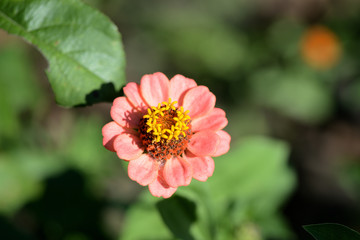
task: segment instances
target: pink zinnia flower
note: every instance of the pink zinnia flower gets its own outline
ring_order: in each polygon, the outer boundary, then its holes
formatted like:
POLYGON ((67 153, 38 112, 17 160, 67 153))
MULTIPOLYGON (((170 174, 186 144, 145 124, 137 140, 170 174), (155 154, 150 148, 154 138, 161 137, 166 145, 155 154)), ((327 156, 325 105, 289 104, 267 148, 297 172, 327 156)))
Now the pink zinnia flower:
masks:
POLYGON ((206 86, 198 86, 194 80, 176 74, 170 81, 162 72, 142 76, 140 85, 133 82, 128 83, 123 89, 126 96, 116 98, 111 109, 111 116, 114 121, 107 124, 102 128, 103 144, 108 150, 116 152, 119 158, 128 161, 128 174, 131 179, 144 186, 148 185, 152 196, 168 198, 176 191, 177 187, 189 185, 192 178, 202 181, 206 181, 208 177, 212 176, 214 169, 213 157, 222 155, 229 151, 231 137, 228 133, 222 130, 228 123, 224 110, 215 107, 216 97, 206 86))

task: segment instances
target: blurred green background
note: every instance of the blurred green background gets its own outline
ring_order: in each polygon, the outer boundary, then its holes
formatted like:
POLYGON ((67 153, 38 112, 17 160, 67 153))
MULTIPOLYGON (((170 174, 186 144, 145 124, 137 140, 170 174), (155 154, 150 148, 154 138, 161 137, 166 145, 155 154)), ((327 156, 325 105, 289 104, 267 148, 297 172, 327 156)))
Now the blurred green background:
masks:
POLYGON ((169 1, 151 0, 86 0, 89 4, 100 10, 114 21, 122 34, 127 60, 127 81, 139 81, 142 75, 159 71, 164 72, 169 78, 178 73, 196 80, 199 85, 206 85, 217 97, 217 105, 226 111, 230 124, 224 129, 232 135, 231 151, 226 155, 215 159, 215 173, 205 184, 194 180, 189 187, 181 187, 174 197, 166 201, 152 197, 148 190, 129 180, 124 163, 102 146, 101 127, 110 120, 110 102, 82 108, 65 109, 56 105, 53 94, 44 72, 47 66, 46 60, 33 48, 20 39, 0 31, 0 239, 98 240, 123 239, 240 239, 244 240, 277 239, 312 239, 301 227, 307 223, 338 222, 360 231, 360 44, 360 2, 355 0, 265 0, 247 1, 243 0, 205 1, 195 0, 169 1))

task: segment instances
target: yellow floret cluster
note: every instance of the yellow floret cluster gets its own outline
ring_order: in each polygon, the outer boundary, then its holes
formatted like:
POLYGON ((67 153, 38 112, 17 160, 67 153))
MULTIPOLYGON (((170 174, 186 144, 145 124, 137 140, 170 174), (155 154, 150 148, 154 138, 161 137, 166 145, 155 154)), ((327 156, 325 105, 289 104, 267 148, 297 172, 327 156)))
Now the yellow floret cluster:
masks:
POLYGON ((148 134, 151 130, 154 137, 154 142, 159 142, 163 139, 169 141, 174 138, 174 139, 178 140, 180 135, 186 136, 186 130, 189 130, 188 124, 190 121, 190 116, 186 115, 190 112, 183 109, 182 105, 179 109, 174 106, 178 101, 171 101, 171 98, 169 98, 168 102, 159 103, 157 107, 153 106, 147 109, 148 114, 142 117, 148 119, 146 125, 148 126, 147 130, 148 134))

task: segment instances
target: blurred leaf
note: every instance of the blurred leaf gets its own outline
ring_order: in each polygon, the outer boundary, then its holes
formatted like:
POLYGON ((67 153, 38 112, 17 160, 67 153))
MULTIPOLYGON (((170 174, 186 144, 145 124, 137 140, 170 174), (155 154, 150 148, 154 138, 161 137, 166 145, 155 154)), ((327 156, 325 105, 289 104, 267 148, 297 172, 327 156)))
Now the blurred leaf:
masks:
POLYGON ((241 63, 245 61, 246 48, 245 45, 246 41, 245 37, 228 28, 220 24, 216 24, 205 28, 197 27, 178 29, 175 30, 176 37, 172 39, 172 49, 177 53, 179 64, 180 64, 190 70, 195 70, 193 65, 195 62, 197 70, 201 65, 207 72, 211 72, 213 75, 222 77, 228 74, 235 72, 241 63))
POLYGON ((44 179, 62 171, 66 168, 66 163, 59 158, 59 155, 54 152, 36 149, 30 149, 25 146, 22 148, 16 148, 13 150, 0 155, 0 195, 2 196, 0 199, 0 212, 11 214, 28 201, 37 197, 42 193, 43 184, 44 179))
POLYGON ((343 225, 339 224, 330 223, 326 223, 324 224, 320 224, 308 225, 304 226, 304 229, 308 232, 317 240, 360 240, 360 234, 357 232, 343 225))
POLYGON ((37 196, 41 192, 42 188, 42 184, 27 173, 27 172, 20 168, 19 162, 14 159, 11 159, 3 155, 2 154, 0 162, 0 196, 1 194, 0 203, 0 212, 10 214, 14 212, 26 202, 31 199, 37 196))
POLYGON ((208 184, 194 180, 189 186, 179 187, 176 194, 189 200, 190 201, 195 203, 196 207, 196 220, 192 223, 190 231, 192 236, 197 240, 207 240, 214 239, 216 232, 216 220, 214 215, 214 211, 213 202, 210 193, 208 184))
POLYGON ((286 71, 282 69, 274 68, 261 71, 253 75, 250 82, 255 100, 262 105, 276 110, 285 115, 310 124, 318 123, 326 119, 331 114, 333 106, 331 91, 331 87, 326 83, 321 81, 318 76, 306 69, 299 68, 291 69, 286 71))
MULTIPOLYGON (((127 213, 123 232, 119 239, 132 240, 183 239, 207 240, 214 239, 214 234, 210 234, 210 232, 214 232, 215 229, 209 229, 210 225, 208 225, 209 217, 207 210, 209 204, 199 199, 208 197, 205 193, 200 190, 199 196, 195 197, 192 191, 180 191, 180 195, 177 194, 168 199, 160 200, 154 197, 146 191, 144 193, 139 199, 137 203, 133 205, 127 213)), ((194 190, 199 188, 191 186, 191 189, 194 190)), ((188 188, 180 188, 179 190, 188 188)))
POLYGON ((25 47, 17 42, 5 45, 0 50, 0 94, 1 98, 0 105, 0 136, 8 138, 14 138, 20 134, 21 124, 19 115, 25 111, 34 110, 42 98, 42 93, 39 89, 39 87, 34 78, 35 74, 31 67, 31 63, 26 53, 25 47))
MULTIPOLYGON (((237 229, 236 235, 236 239, 243 240, 261 240, 263 239, 261 235, 257 226, 253 223, 246 223, 248 222, 244 223, 237 229)), ((227 238, 230 239, 232 238, 227 238)))
POLYGON ((301 60, 300 55, 300 47, 299 47, 304 28, 300 23, 294 20, 282 19, 272 24, 269 32, 269 36, 268 40, 269 40, 272 48, 279 54, 286 58, 287 61, 292 61, 292 62, 301 60))
POLYGON ((28 149, 25 147, 23 148, 14 149, 14 151, 9 154, 10 159, 7 161, 11 161, 16 167, 20 171, 25 175, 34 180, 39 182, 50 176, 55 174, 63 170, 66 166, 64 161, 61 161, 61 158, 59 158, 59 155, 52 151, 43 151, 39 149, 33 149, 35 150, 28 149))
POLYGON ((181 12, 176 8, 170 8, 165 11, 160 11, 155 17, 151 17, 152 24, 159 34, 157 41, 159 41, 166 45, 171 53, 176 56, 173 60, 181 67, 190 72, 199 72, 199 70, 221 77, 227 76, 236 71, 240 64, 247 61, 246 55, 247 51, 246 46, 247 41, 246 36, 240 33, 236 29, 231 27, 207 12, 185 7, 181 12), (170 39, 168 36, 172 36, 170 39))
POLYGON ((354 80, 344 85, 341 90, 340 95, 341 99, 340 97, 341 102, 347 110, 357 113, 360 111, 360 79, 354 79, 354 80))
POLYGON ((90 7, 77 0, 33 0, 29 1, 21 0, 17 1, 3 0, 0 4, 0 27, 12 34, 19 35, 39 48, 49 62, 50 68, 47 73, 58 103, 64 106, 71 106, 100 101, 114 97, 124 82, 124 69, 125 61, 120 36, 114 24, 106 17, 90 7))
POLYGON ((287 239, 291 238, 289 231, 286 230, 287 226, 279 221, 277 225, 280 229, 271 229, 274 225, 272 221, 276 216, 279 207, 293 188, 295 184, 295 177, 292 171, 288 167, 286 162, 288 157, 289 151, 288 145, 284 142, 258 136, 260 137, 248 137, 237 143, 232 145, 229 153, 214 160, 216 165, 214 175, 208 181, 209 187, 213 200, 213 207, 221 219, 227 219, 231 217, 229 224, 232 224, 235 229, 247 222, 255 223, 260 226, 261 232, 264 236, 273 237, 280 239, 287 239))
POLYGON ((6 97, 6 95, 4 89, 0 87, 0 95, 5 98, 0 101, 0 133, 1 137, 0 140, 0 144, 2 144, 3 138, 7 138, 7 139, 15 137, 19 135, 20 129, 20 124, 15 109, 11 107, 11 104, 6 97))
POLYGON ((341 184, 343 188, 347 190, 351 196, 352 196, 357 199, 357 200, 360 204, 360 190, 359 192, 360 186, 360 161, 354 160, 356 161, 345 161, 341 163, 341 167, 339 172, 338 170, 338 177, 337 177, 341 184))
MULTIPOLYGON (((259 111, 251 105, 244 106, 236 106, 237 111, 231 111, 227 112, 227 117, 232 120, 230 121, 226 131, 231 132, 232 139, 236 139, 244 137, 242 136, 255 135, 266 135, 269 131, 269 127, 266 121, 266 116, 259 111)), ((234 89, 234 96, 239 94, 235 92, 237 88, 231 88, 234 89)))
POLYGON ((228 198, 240 197, 243 198, 251 199, 260 194, 265 190, 269 192, 275 190, 270 186, 278 183, 279 172, 282 174, 285 168, 286 171, 286 161, 289 153, 289 149, 285 142, 274 140, 264 137, 249 137, 231 146, 231 151, 227 154, 215 159, 216 166, 214 174, 208 181, 212 193, 215 199, 222 200, 228 198))
MULTIPOLYGON (((110 162, 104 163, 107 154, 112 155, 104 150, 99 137, 102 129, 97 127, 102 123, 96 118, 92 116, 86 119, 80 118, 74 126, 74 130, 65 134, 66 140, 65 144, 61 144, 55 148, 49 142, 49 132, 37 129, 32 126, 31 130, 24 131, 22 137, 26 138, 35 131, 44 141, 41 146, 36 143, 35 145, 29 144, 25 141, 18 145, 13 146, 10 150, 0 155, 0 193, 2 197, 0 200, 0 212, 11 214, 28 201, 37 197, 41 193, 43 181, 49 177, 59 173, 70 167, 75 167, 89 175, 90 183, 98 183, 99 177, 106 175, 113 166, 110 162)), ((65 131, 60 123, 60 127, 59 131, 65 131)))
POLYGON ((64 141, 64 146, 62 146, 61 153, 64 156, 69 159, 69 164, 79 169, 83 172, 94 175, 99 175, 104 174, 104 170, 109 166, 109 162, 104 162, 105 159, 113 157, 113 154, 105 149, 102 144, 101 133, 101 129, 102 121, 95 116, 89 116, 86 118, 77 118, 75 123, 71 130, 71 138, 66 134, 64 141))
POLYGON ((176 237, 186 240, 193 240, 194 238, 190 232, 190 228, 192 224, 196 221, 196 207, 195 203, 183 197, 177 196, 173 196, 173 197, 159 201, 156 205, 161 215, 163 220, 168 227, 176 237))
POLYGON ((160 215, 155 206, 157 199, 147 193, 142 195, 142 196, 137 203, 133 204, 129 211, 127 212, 124 226, 123 231, 119 238, 119 240, 170 240, 174 239, 171 232, 167 228, 163 222, 160 215))

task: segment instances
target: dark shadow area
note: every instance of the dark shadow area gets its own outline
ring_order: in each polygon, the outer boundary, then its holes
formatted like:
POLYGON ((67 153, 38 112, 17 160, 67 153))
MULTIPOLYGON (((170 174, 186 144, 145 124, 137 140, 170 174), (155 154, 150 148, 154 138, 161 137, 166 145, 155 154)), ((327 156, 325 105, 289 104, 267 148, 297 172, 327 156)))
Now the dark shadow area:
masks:
MULTIPOLYGON (((351 191, 350 188, 345 188, 339 173, 335 171, 333 160, 328 156, 330 150, 335 154, 351 154, 353 145, 350 141, 354 140, 347 135, 359 130, 351 123, 352 117, 346 114, 343 109, 336 109, 338 112, 338 118, 345 122, 346 121, 350 127, 348 132, 345 128, 334 128, 341 122, 337 119, 329 122, 317 128, 291 123, 292 133, 297 138, 291 138, 279 132, 274 132, 275 136, 286 139, 292 146, 292 151, 289 161, 297 176, 297 186, 292 195, 287 202, 283 209, 285 215, 288 219, 293 231, 299 240, 313 240, 314 238, 302 228, 306 225, 324 223, 338 223, 357 230, 360 222, 360 211, 358 199, 351 191)), ((289 124, 284 121, 280 121, 280 124, 289 124)))
POLYGON ((4 218, 0 218, 0 239, 4 239, 8 240, 37 239, 41 240, 80 239, 106 240, 110 239, 104 232, 102 228, 102 211, 105 206, 105 202, 87 191, 84 177, 79 172, 72 170, 68 170, 60 175, 49 178, 46 182, 46 186, 42 197, 24 206, 10 222, 4 218))
POLYGON ((32 240, 35 239, 30 237, 20 229, 15 226, 10 220, 3 216, 0 216, 0 239, 13 240, 32 240))
POLYGON ((123 96, 123 92, 122 88, 118 91, 116 91, 113 83, 105 83, 101 85, 100 89, 95 90, 86 95, 86 103, 75 106, 75 107, 79 107, 90 106, 96 103, 107 102, 112 102, 116 97, 123 96))

